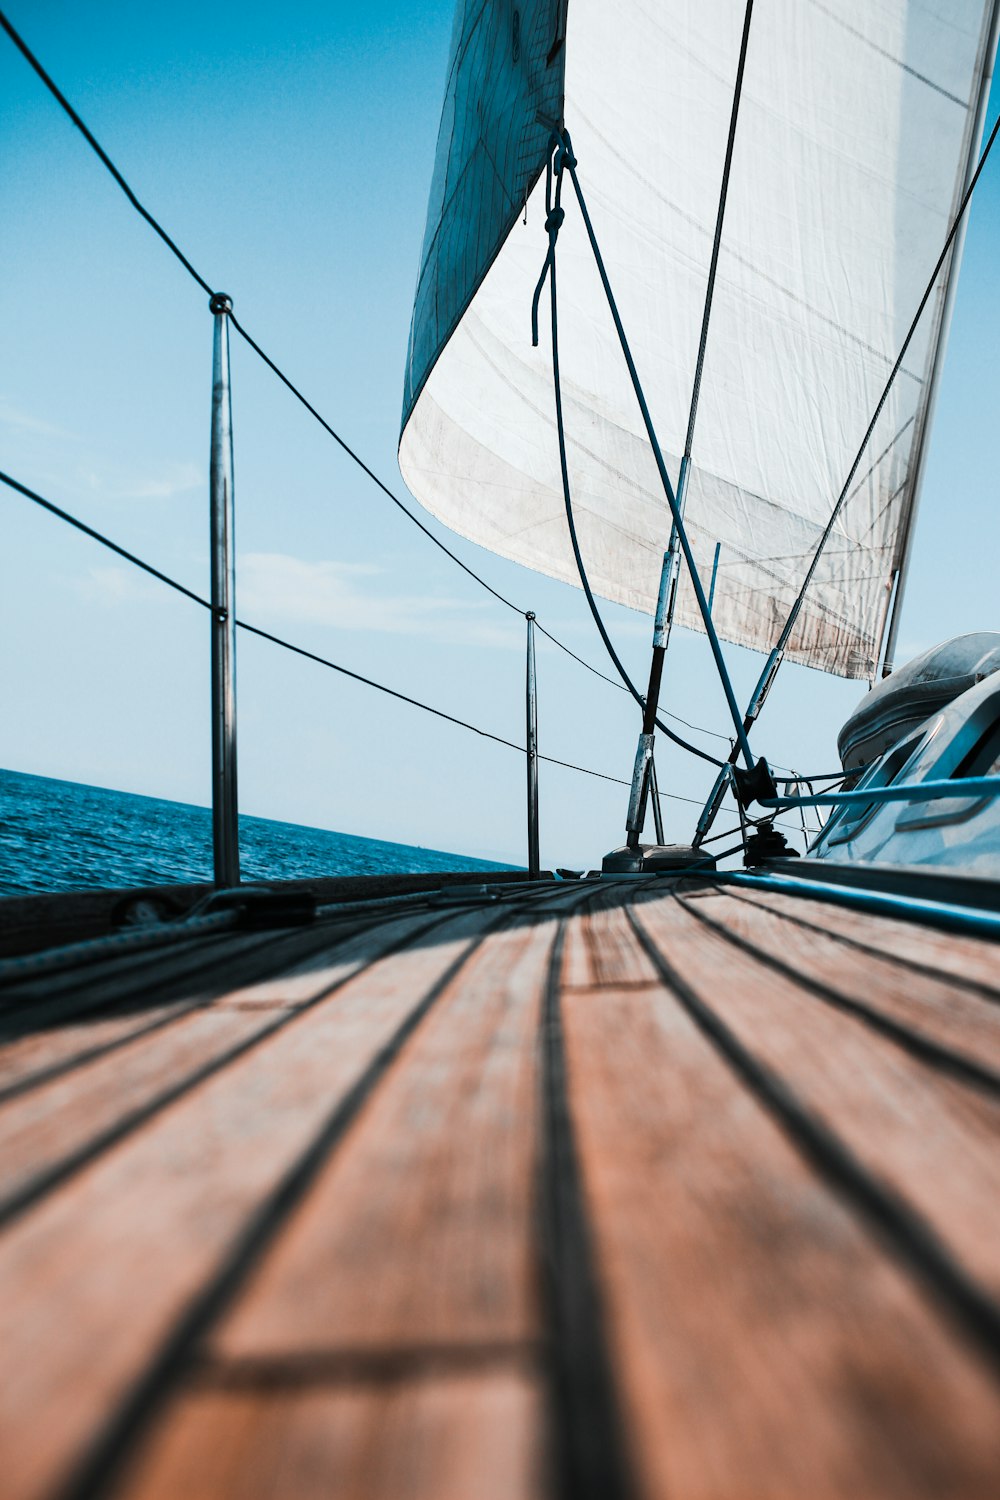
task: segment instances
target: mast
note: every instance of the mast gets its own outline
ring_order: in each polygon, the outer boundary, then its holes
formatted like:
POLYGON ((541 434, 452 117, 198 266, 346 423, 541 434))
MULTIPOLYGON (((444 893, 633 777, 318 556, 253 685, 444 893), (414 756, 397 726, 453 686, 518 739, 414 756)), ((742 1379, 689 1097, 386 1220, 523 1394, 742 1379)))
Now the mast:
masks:
MULTIPOLYGON (((953 247, 943 296, 939 310, 932 369, 926 387, 915 440, 909 505, 897 544, 897 560, 890 582, 893 594, 880 675, 885 679, 893 670, 903 602, 911 563, 913 538, 926 465, 926 453, 936 405, 954 306, 968 220, 967 214, 963 219, 953 247)), ((991 17, 984 33, 980 88, 975 111, 971 116, 965 170, 956 198, 958 204, 967 190, 978 161, 983 137, 1000 27, 1000 0, 994 0, 991 17)))

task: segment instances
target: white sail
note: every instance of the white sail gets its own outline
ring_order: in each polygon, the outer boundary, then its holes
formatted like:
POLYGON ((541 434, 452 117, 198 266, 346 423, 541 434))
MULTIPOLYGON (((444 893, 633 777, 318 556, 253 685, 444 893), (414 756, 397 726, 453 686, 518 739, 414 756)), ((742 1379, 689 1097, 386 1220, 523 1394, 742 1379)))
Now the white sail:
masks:
MULTIPOLYGON (((539 348, 531 348, 530 305, 547 245, 540 173, 562 94, 580 177, 667 463, 675 477, 683 450, 745 5, 743 0, 578 0, 513 6, 501 0, 460 4, 411 344, 399 464, 412 494, 452 529, 506 557, 564 581, 577 582, 564 513, 554 415, 546 298, 539 348)), ((756 0, 693 453, 686 522, 705 579, 720 543, 713 618, 724 639, 769 650, 799 588, 944 241, 978 146, 984 85, 995 47, 996 0, 756 0)), ((573 194, 567 184, 557 264, 563 397, 577 526, 594 592, 652 614, 670 519, 573 194)), ((948 275, 946 263, 823 556, 786 654, 845 677, 872 676, 910 505, 948 275)), ((697 605, 685 580, 675 618, 699 629, 697 605)))

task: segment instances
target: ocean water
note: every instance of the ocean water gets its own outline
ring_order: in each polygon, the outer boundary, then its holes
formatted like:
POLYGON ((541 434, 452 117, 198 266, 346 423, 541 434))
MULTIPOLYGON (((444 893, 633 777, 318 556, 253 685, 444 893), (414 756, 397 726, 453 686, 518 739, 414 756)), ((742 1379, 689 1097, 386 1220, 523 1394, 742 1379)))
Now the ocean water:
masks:
MULTIPOLYGON (((65 890, 211 880, 212 869, 211 814, 206 808, 0 769, 0 895, 65 890)), ((241 872, 247 882, 340 875, 418 873, 481 868, 484 873, 513 867, 421 847, 390 843, 249 816, 240 816, 241 872)))

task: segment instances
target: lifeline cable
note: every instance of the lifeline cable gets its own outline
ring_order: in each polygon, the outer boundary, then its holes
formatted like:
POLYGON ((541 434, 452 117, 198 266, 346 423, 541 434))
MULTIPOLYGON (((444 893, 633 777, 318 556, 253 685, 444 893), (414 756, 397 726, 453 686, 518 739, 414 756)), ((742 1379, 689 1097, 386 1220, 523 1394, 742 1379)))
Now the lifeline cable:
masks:
MULTIPOLYGON (((149 225, 201 288, 211 296, 212 289, 155 218, 143 205, 103 148, 5 15, 0 10, 0 25, 50 93, 82 135, 123 192, 132 206, 149 225)), ((306 399, 230 314, 231 319, 241 335, 336 440, 346 452, 386 494, 429 538, 470 576, 507 607, 522 616, 526 613, 490 585, 453 553, 410 511, 321 417, 306 399)), ((995 140, 1000 119, 995 124, 961 203, 931 279, 886 385, 845 486, 850 484, 879 415, 904 358, 907 348, 933 286, 933 282, 947 253, 995 140)), ((620 686, 570 649, 536 620, 537 627, 548 639, 595 676, 615 687, 620 686)), ((573 171, 574 184, 603 276, 603 269, 577 178, 573 171)), ((671 712, 666 715, 691 728, 717 738, 728 738, 713 731, 691 724, 671 712)), ((708 759, 704 754, 673 735, 657 720, 658 727, 692 753, 708 759)), ((817 559, 835 520, 834 515, 817 549, 817 559)), ((811 577, 812 567, 799 594, 804 595, 811 577)), ((146 570, 158 576, 155 569, 140 563, 146 570)), ((843 503, 845 496, 843 491, 837 502, 838 507, 843 503)), ((89 530, 81 523, 72 522, 83 530, 89 530)), ((187 593, 181 585, 172 585, 187 593)), ((606 291, 611 294, 605 278, 606 291)), ((114 550, 123 551, 110 543, 114 550)), ((59 508, 49 507, 57 513, 59 508)))
MULTIPOLYGON (((525 616, 525 611, 498 591, 463 561, 420 520, 368 466, 247 332, 231 310, 228 317, 238 333, 304 407, 385 495, 442 551, 464 571, 499 601, 519 615, 525 616)), ((535 619, 536 628, 557 647, 594 675, 615 688, 623 689, 625 685, 616 682, 579 656, 535 619)), ((677 743, 696 754, 701 753, 664 729, 668 737, 676 738, 677 743)), ((687 725, 697 732, 724 738, 698 725, 687 725)))
POLYGON ((0 25, 45 86, 79 131, 114 179, 133 207, 156 233, 180 263, 207 295, 212 296, 214 290, 199 273, 170 236, 143 205, 106 152, 2 11, 0 11, 0 25))
MULTIPOLYGON (((237 627, 376 690, 524 755, 524 747, 356 672, 250 623, 237 619, 237 627)), ((6 473, 0 470, 0 482, 151 576, 203 608, 211 610, 210 601, 73 515, 6 473)), ((541 753, 538 758, 548 763, 620 785, 628 785, 624 780, 541 753)), ((672 793, 660 793, 661 797, 701 805, 697 800, 672 793)))
MULTIPOLYGON (((140 200, 116 165, 3 12, 0 10, 0 26, 83 137, 134 208, 154 231, 196 283, 211 297, 214 290, 184 254, 173 239, 140 200)), ((230 312, 230 321, 244 340, 368 478, 447 556, 469 576, 502 604, 523 617, 526 612, 491 585, 432 532, 419 518, 378 476, 328 422, 230 312)), ((598 678, 618 689, 620 685, 577 654, 536 619, 536 627, 549 641, 598 678)), ((715 734, 698 726, 687 725, 703 733, 715 734)))
MULTIPOLYGON (((166 245, 201 288, 211 296, 212 289, 152 214, 145 208, 120 171, 5 15, 0 10, 0 25, 107 169, 132 205, 166 245)), ((372 481, 441 550, 464 571, 506 607, 523 616, 526 612, 498 591, 447 547, 388 487, 332 427, 239 322, 230 310, 230 320, 240 335, 290 391, 372 481)), ((626 689, 581 657, 535 619, 537 629, 562 651, 602 681, 620 690, 626 689)), ((690 723, 677 715, 668 713, 670 717, 697 731, 718 738, 727 738, 718 733, 690 723)))

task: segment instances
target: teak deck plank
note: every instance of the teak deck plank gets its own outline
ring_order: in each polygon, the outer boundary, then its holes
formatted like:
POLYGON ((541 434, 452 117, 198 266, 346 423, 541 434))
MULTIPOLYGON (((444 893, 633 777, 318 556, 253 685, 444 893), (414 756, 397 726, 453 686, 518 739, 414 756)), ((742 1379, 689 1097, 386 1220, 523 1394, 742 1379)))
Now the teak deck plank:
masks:
POLYGON ((257 942, 258 934, 206 941, 203 985, 198 963, 114 964, 61 977, 51 1006, 36 986, 44 1030, 12 1044, 7 1065, 26 1088, 0 1101, 0 1172, 28 1186, 0 1231, 0 1492, 5 1500, 340 1500, 664 1500, 992 1500, 1000 1491, 999 1097, 984 1071, 999 1059, 1000 1015, 988 993, 997 948, 799 899, 659 882, 568 885, 454 912, 387 910, 257 942), (866 1020, 816 990, 825 985, 877 1012, 866 1020), (63 1070, 32 1084, 32 1069, 63 1070))
POLYGON ((285 968, 334 940, 328 923, 289 933, 229 933, 207 940, 200 954, 197 940, 183 941, 177 946, 110 960, 4 987, 7 1009, 0 1017, 0 1099, 125 1045, 198 1005, 210 1004, 244 978, 285 968))
MULTIPOLYGON (((668 990, 616 985, 609 977, 591 993, 567 994, 563 1008, 572 1109, 604 1290, 608 1329, 642 1495, 757 1500, 767 1497, 982 1496, 995 1493, 1000 1469, 1000 1393, 994 1380, 954 1338, 948 1325, 833 1191, 819 1180, 668 990)), ((674 961, 691 918, 667 923, 663 899, 641 907, 642 918, 669 932, 674 961)), ((619 910, 620 943, 628 936, 619 910)))
POLYGON ((564 990, 599 988, 611 977, 620 986, 628 985, 659 984, 659 978, 650 960, 621 922, 617 907, 621 891, 614 889, 597 894, 597 899, 588 905, 586 920, 578 919, 569 924, 566 934, 561 982, 564 990))
POLYGON ((830 933, 837 933, 872 950, 891 953, 897 961, 925 966, 941 974, 959 990, 966 985, 979 986, 1000 1002, 1000 966, 995 945, 982 939, 923 927, 915 922, 853 910, 834 903, 769 891, 749 891, 744 887, 739 894, 749 902, 784 913, 796 920, 816 924, 830 933))
POLYGON ((170 1027, 135 1040, 129 1046, 0 1104, 0 1216, 17 1203, 30 1183, 49 1180, 69 1163, 78 1160, 131 1116, 141 1115, 158 1099, 262 1030, 265 1017, 209 1009, 190 1012, 170 1027))
POLYGON ((265 1419, 251 1440, 228 1450, 216 1493, 253 1495, 255 1473, 281 1473, 290 1493, 354 1495, 371 1499, 537 1495, 545 1394, 535 1367, 542 1336, 536 1284, 533 1212, 538 1093, 536 1037, 556 920, 540 916, 493 933, 463 967, 384 1078, 349 1135, 289 1222, 239 1302, 206 1343, 202 1372, 174 1419, 166 1419, 131 1497, 188 1493, 203 1454, 214 1446, 215 1414, 235 1407, 249 1424, 256 1408, 265 1419), (480 1441, 491 1410, 495 1421, 512 1421, 511 1450, 496 1469, 501 1433, 480 1441), (266 1414, 276 1408, 286 1419, 267 1425, 266 1414), (307 1477, 321 1464, 322 1482, 307 1477), (434 1447, 419 1463, 419 1447, 434 1447))
POLYGON ((295 1358, 321 1353, 418 1347, 502 1346, 537 1340, 540 1335, 532 1247, 535 1143, 537 1132, 537 1032, 548 959, 555 934, 555 919, 540 917, 494 932, 469 960, 382 1082, 344 1144, 291 1220, 241 1302, 209 1342, 212 1361, 295 1358))
POLYGON ((1000 1203, 1000 1101, 954 1080, 907 1053, 857 1018, 828 1006, 794 982, 765 967, 709 930, 678 902, 637 902, 635 909, 640 923, 668 953, 672 964, 733 1033, 744 1049, 781 1079, 812 1117, 821 1122, 878 1181, 917 1211, 954 1258, 995 1297, 1000 1294, 998 1223, 986 1205, 1000 1203))
POLYGON ((15 1089, 33 1086, 41 1078, 48 1077, 54 1070, 63 1069, 106 1049, 129 1044, 131 1040, 181 1014, 192 1001, 177 999, 160 1005, 147 1005, 139 1012, 90 1018, 43 1030, 26 1032, 23 1026, 15 1032, 0 1030, 0 1098, 15 1089))
MULTIPOLYGON (((0 1312, 0 1350, 15 1378, 6 1380, 3 1446, 7 1484, 17 1498, 47 1496, 83 1456, 165 1346, 190 1305, 233 1252, 252 1217, 299 1160, 340 1100, 432 984, 494 915, 472 912, 450 921, 427 941, 376 962, 330 997, 224 1069, 83 1170, 9 1229, 0 1244, 0 1273, 6 1293, 0 1312), (44 1441, 34 1419, 45 1412, 44 1441)), ((383 952, 390 930, 380 929, 368 938, 372 954, 383 952)), ((422 924, 412 918, 398 924, 399 930, 418 930, 422 924)))
POLYGON ((533 1500, 539 1493, 540 1401, 535 1383, 514 1372, 458 1376, 434 1375, 370 1390, 362 1384, 340 1390, 327 1388, 254 1393, 214 1393, 182 1399, 129 1476, 123 1492, 133 1500, 223 1500, 460 1500, 533 1500))
MULTIPOLYGON (((196 986, 194 1001, 180 1001, 166 1013, 175 1017, 158 1031, 124 1033, 119 1047, 93 1059, 84 1051, 80 1065, 0 1102, 0 1221, 18 1209, 25 1197, 41 1193, 115 1135, 144 1122, 145 1116, 213 1068, 225 1063, 232 1052, 275 1029, 275 1010, 287 1011, 304 1004, 367 962, 373 949, 363 935, 357 942, 330 932, 326 938, 327 954, 312 941, 313 952, 291 965, 288 974, 243 986, 211 1002, 203 1000, 196 986)), ((270 955, 257 952, 258 961, 270 955)), ((78 1027, 66 1028, 76 1036, 78 1027)))
POLYGON ((891 953, 881 958, 844 944, 838 938, 788 920, 783 914, 721 892, 717 897, 692 903, 697 914, 752 943, 755 947, 798 970, 802 980, 818 982, 908 1030, 951 1051, 987 1075, 992 1072, 1000 1088, 1000 1005, 958 988, 943 977, 936 978, 894 962, 891 953))

